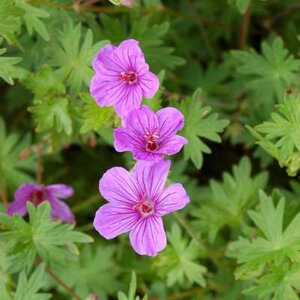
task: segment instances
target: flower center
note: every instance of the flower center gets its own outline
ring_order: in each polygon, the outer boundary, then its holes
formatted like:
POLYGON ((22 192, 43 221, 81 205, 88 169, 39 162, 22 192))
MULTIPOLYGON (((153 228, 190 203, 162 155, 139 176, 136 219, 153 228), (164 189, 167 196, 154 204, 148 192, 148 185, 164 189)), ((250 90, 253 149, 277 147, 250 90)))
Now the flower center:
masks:
POLYGON ((159 146, 158 142, 159 136, 159 135, 155 133, 153 134, 147 133, 146 135, 145 133, 146 143, 146 150, 150 152, 154 152, 154 151, 158 150, 159 146))
POLYGON ((142 218, 144 218, 152 214, 153 214, 154 210, 153 202, 152 202, 148 200, 146 194, 141 201, 137 204, 133 206, 133 210, 140 212, 142 218))
POLYGON ((128 82, 129 85, 131 85, 137 82, 137 75, 134 71, 130 71, 128 72, 122 72, 121 75, 121 80, 124 81, 128 82))
POLYGON ((39 189, 41 190, 34 191, 32 194, 31 199, 34 205, 37 206, 45 200, 44 197, 44 193, 43 189, 39 189))

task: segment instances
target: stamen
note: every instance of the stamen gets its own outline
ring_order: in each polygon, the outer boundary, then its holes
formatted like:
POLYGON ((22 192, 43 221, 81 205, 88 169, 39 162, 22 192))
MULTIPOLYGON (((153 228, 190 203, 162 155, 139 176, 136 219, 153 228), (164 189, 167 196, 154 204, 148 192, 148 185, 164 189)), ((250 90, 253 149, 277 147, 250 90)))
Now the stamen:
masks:
POLYGON ((124 81, 128 82, 129 85, 131 85, 137 82, 137 75, 134 71, 130 71, 128 72, 122 72, 121 75, 121 80, 124 81))
POLYGON ((156 132, 156 130, 152 135, 147 129, 147 133, 145 134, 146 142, 146 150, 150 152, 154 152, 154 151, 158 150, 159 146, 158 142, 159 136, 156 132))
POLYGON ((133 206, 133 210, 135 210, 139 212, 142 218, 144 218, 152 214, 153 214, 154 210, 153 204, 152 202, 148 200, 146 195, 145 194, 141 201, 133 206))

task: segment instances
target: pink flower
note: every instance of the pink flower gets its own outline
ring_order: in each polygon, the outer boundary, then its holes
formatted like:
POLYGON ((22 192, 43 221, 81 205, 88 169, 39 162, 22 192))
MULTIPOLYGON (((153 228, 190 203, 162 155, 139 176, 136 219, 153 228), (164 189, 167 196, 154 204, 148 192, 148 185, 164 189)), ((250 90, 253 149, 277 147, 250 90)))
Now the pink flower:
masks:
POLYGON ((119 1, 121 5, 129 7, 133 7, 134 6, 134 2, 136 1, 133 0, 121 0, 119 1))
POLYGON ((68 222, 74 222, 74 216, 69 208, 65 203, 60 200, 72 196, 74 192, 72 187, 64 184, 55 184, 46 186, 42 186, 37 184, 32 183, 28 183, 20 186, 15 193, 14 201, 9 205, 7 212, 8 215, 18 214, 22 216, 26 215, 27 211, 27 201, 31 202, 36 206, 45 201, 49 201, 51 208, 51 215, 53 219, 57 219, 68 222))
POLYGON ((120 167, 115 167, 107 171, 100 180, 99 185, 99 190, 102 195, 109 203, 101 207, 96 213, 94 224, 95 229, 106 239, 111 239, 123 233, 130 231, 130 241, 134 249, 138 254, 144 255, 154 256, 166 247, 166 237, 162 220, 162 217, 167 214, 183 208, 189 202, 189 198, 185 190, 182 185, 177 183, 165 188, 165 184, 171 163, 170 161, 162 161, 152 164, 140 161, 136 165, 132 174, 120 167))
POLYGON ((109 45, 102 48, 97 55, 92 64, 96 74, 91 80, 90 91, 91 95, 95 98, 99 106, 113 106, 119 116, 123 116, 128 111, 139 106, 143 97, 148 98, 152 98, 159 88, 159 81, 157 76, 149 71, 149 67, 145 60, 144 55, 139 46, 139 42, 132 39, 123 41, 118 47, 109 45))
POLYGON ((187 144, 187 140, 181 136, 175 134, 184 127, 184 117, 181 112, 174 108, 164 108, 155 113, 148 106, 142 106, 132 110, 123 118, 123 127, 115 129, 114 134, 114 144, 116 151, 120 152, 129 151, 133 152, 134 158, 138 160, 158 160, 162 159, 164 155, 171 155, 180 151, 184 144, 187 144))

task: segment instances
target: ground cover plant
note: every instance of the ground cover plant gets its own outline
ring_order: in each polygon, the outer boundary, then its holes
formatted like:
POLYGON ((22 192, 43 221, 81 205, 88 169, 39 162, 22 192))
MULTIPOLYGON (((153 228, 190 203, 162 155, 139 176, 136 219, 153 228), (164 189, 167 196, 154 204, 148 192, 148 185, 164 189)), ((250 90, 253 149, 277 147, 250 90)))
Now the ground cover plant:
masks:
POLYGON ((176 0, 0 0, 0 300, 15 300, 71 299, 80 300, 159 300, 245 300, 300 300, 300 112, 300 6, 297 0, 176 0))

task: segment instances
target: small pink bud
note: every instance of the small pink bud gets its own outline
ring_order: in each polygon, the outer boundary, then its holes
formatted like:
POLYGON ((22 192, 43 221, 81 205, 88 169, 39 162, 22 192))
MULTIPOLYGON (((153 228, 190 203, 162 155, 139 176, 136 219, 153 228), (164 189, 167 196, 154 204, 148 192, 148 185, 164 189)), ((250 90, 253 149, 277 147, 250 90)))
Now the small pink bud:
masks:
POLYGON ((97 294, 90 294, 87 298, 86 300, 99 300, 99 298, 97 294))

